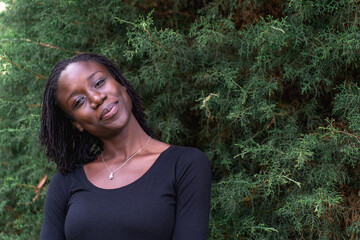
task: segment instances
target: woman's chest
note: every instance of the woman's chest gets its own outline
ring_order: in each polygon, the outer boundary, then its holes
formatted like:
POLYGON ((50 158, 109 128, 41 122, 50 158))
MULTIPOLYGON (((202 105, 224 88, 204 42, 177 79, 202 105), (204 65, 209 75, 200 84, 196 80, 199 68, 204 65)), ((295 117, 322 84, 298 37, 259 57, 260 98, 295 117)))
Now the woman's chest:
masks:
POLYGON ((65 224, 65 231, 67 239, 160 239, 170 239, 175 220, 176 202, 176 195, 173 187, 170 182, 162 181, 155 181, 153 182, 146 182, 143 184, 131 184, 123 188, 114 190, 79 189, 71 194, 69 199, 68 208, 65 224))

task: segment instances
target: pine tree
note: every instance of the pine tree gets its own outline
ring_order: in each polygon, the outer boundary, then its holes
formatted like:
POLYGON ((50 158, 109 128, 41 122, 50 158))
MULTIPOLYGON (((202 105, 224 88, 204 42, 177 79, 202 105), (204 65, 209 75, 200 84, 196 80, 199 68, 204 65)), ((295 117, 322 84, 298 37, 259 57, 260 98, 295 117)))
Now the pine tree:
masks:
POLYGON ((119 65, 123 73, 143 98, 150 125, 160 140, 173 144, 195 146, 206 152, 210 159, 213 172, 213 187, 209 239, 360 239, 359 151, 360 143, 360 35, 359 22, 360 4, 354 0, 321 1, 311 0, 231 0, 187 1, 105 0, 99 1, 7 0, 7 9, 0 14, 0 77, 0 162, 2 169, 0 173, 0 239, 37 239, 41 224, 44 199, 49 180, 55 171, 54 163, 48 163, 37 140, 43 86, 52 67, 56 62, 80 52, 92 52, 107 56, 119 65))

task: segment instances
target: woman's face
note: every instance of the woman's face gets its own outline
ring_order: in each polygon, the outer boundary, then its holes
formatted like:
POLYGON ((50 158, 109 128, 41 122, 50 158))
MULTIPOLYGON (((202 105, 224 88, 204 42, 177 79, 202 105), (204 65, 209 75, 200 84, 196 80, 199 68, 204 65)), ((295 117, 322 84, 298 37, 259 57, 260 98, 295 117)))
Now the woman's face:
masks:
POLYGON ((62 110, 68 113, 72 117, 74 126, 81 131, 85 130, 91 134, 100 138, 105 138, 110 137, 117 133, 127 126, 132 113, 132 102, 126 91, 125 87, 115 80, 103 65, 93 61, 87 61, 85 62, 78 62, 70 64, 62 71, 58 80, 57 98, 62 110))

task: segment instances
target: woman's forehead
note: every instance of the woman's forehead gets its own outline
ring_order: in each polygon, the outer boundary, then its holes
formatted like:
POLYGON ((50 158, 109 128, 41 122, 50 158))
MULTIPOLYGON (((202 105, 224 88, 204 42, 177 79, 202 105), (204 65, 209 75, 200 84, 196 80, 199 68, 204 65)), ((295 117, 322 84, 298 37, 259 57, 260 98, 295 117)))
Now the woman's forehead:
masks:
POLYGON ((107 69, 102 65, 96 62, 92 61, 88 61, 84 62, 75 62, 68 65, 61 73, 58 80, 60 81, 68 79, 69 80, 75 80, 81 78, 87 78, 92 74, 95 72, 107 72, 107 69))

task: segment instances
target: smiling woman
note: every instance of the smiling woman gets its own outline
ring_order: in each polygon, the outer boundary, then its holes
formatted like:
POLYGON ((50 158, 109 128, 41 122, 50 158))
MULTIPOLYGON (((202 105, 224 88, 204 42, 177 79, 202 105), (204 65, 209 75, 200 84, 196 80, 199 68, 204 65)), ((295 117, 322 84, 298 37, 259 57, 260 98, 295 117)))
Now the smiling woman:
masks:
POLYGON ((40 140, 46 148, 46 155, 56 163, 59 172, 52 178, 46 198, 44 219, 40 239, 148 239, 164 240, 175 239, 206 239, 209 215, 211 175, 208 158, 200 151, 194 148, 169 145, 152 138, 152 133, 146 124, 146 116, 143 111, 140 99, 129 82, 121 74, 117 67, 110 61, 104 57, 89 53, 85 53, 59 62, 52 71, 45 87, 40 136, 40 140))
POLYGON ((72 124, 82 132, 84 128, 92 135, 102 138, 107 138, 111 135, 117 133, 116 129, 125 127, 129 120, 136 122, 136 119, 132 117, 131 113, 132 105, 130 97, 126 92, 126 88, 114 79, 105 67, 96 62, 90 61, 85 62, 78 62, 70 64, 60 75, 58 81, 57 100, 58 98, 60 108, 70 115, 72 119, 72 124))

